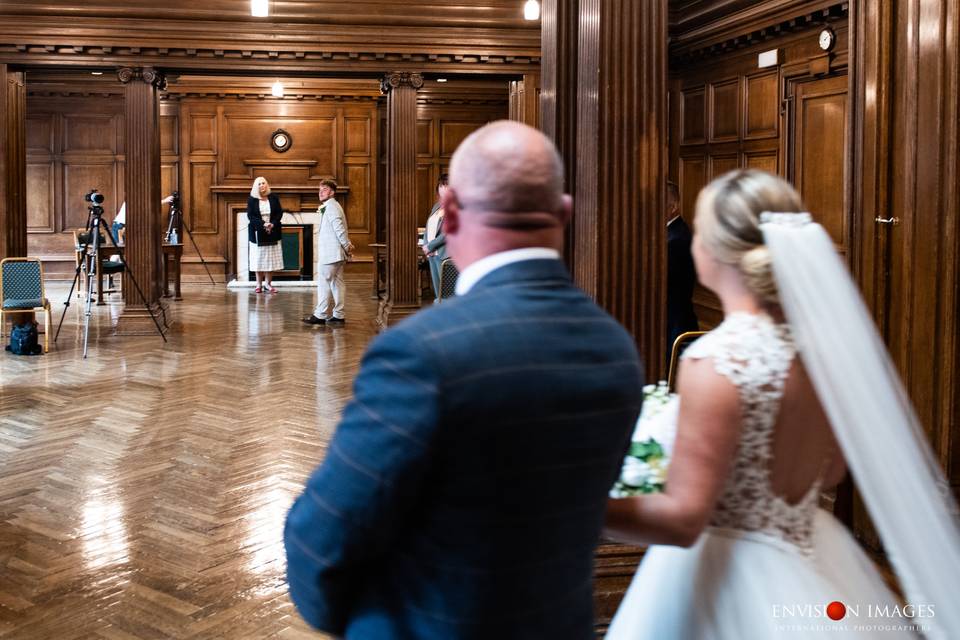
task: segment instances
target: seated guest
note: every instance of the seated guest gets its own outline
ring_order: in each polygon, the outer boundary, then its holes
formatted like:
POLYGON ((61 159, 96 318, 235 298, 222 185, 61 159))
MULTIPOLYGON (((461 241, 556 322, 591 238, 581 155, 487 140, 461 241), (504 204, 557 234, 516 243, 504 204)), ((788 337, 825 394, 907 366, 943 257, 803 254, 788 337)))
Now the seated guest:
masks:
POLYGON ((452 158, 449 188, 442 201, 448 250, 462 269, 456 298, 418 313, 375 338, 364 357, 353 393, 323 462, 288 515, 285 532, 290 594, 301 615, 316 628, 352 640, 415 638, 451 640, 534 638, 580 640, 593 639, 593 564, 608 491, 616 477, 640 407, 643 373, 632 337, 573 283, 559 255, 572 203, 562 192, 563 166, 555 147, 542 133, 519 123, 500 121, 477 130, 462 143, 452 158))
MULTIPOLYGON (((126 204, 124 200, 116 215, 111 226, 112 238, 116 245, 123 244, 122 232, 125 228, 126 204)), ((170 204, 175 196, 171 195, 161 200, 161 204, 170 204)))

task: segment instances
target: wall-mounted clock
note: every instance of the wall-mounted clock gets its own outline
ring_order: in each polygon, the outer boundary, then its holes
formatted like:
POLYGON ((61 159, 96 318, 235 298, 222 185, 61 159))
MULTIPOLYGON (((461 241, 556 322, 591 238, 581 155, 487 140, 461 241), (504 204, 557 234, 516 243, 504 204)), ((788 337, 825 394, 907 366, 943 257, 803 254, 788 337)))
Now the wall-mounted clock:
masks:
POLYGON ((282 129, 279 129, 271 134, 271 147, 276 151, 281 153, 286 151, 292 146, 292 139, 289 133, 282 129))
POLYGON ((819 46, 824 51, 829 51, 834 47, 836 40, 836 34, 831 28, 827 27, 822 30, 819 35, 819 46))

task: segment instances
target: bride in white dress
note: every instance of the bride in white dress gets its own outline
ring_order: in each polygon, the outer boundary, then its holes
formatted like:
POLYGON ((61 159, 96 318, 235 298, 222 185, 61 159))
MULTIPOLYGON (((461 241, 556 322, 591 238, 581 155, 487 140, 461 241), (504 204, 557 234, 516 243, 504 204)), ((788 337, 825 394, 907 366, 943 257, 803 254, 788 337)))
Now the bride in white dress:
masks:
POLYGON ((722 176, 706 187, 697 201, 693 252, 700 282, 719 296, 726 316, 722 324, 686 350, 680 373, 678 426, 665 493, 610 501, 606 533, 611 539, 651 545, 610 627, 607 640, 830 638, 896 638, 907 637, 960 638, 960 613, 954 603, 960 592, 960 536, 956 508, 878 335, 825 231, 810 220, 796 191, 781 178, 750 169, 722 176), (898 601, 850 533, 829 513, 818 508, 818 495, 843 479, 848 463, 904 588, 907 602, 898 601))

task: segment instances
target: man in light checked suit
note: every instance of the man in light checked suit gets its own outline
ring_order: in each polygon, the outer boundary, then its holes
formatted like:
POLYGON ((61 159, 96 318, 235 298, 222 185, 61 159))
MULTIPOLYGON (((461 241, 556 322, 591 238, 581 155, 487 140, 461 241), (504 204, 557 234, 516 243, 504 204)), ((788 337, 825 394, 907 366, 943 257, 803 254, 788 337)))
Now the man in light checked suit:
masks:
POLYGON ((349 239, 345 215, 342 208, 335 198, 337 186, 333 180, 321 180, 319 191, 321 217, 318 230, 317 251, 317 261, 318 303, 312 315, 303 318, 304 323, 313 325, 322 324, 344 324, 345 288, 343 273, 346 262, 351 255, 354 247, 349 239), (332 297, 334 305, 331 313, 329 306, 332 297))
POLYGON ((593 639, 592 559, 601 529, 607 493, 617 474, 640 408, 643 376, 633 339, 574 285, 558 255, 571 205, 562 192, 562 165, 553 144, 537 130, 505 120, 482 128, 466 139, 451 159, 450 188, 444 197, 448 250, 461 270, 457 297, 415 315, 376 338, 365 354, 353 393, 325 459, 288 515, 285 532, 290 593, 301 615, 316 628, 353 640, 593 639))

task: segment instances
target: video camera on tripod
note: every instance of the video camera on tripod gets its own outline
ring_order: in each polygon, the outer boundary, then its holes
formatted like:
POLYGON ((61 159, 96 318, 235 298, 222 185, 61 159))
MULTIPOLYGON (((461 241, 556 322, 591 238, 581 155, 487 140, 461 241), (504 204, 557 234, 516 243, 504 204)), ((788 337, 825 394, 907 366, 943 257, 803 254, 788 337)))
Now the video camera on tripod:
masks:
MULTIPOLYGON (((79 248, 82 258, 78 261, 72 285, 68 294, 54 341, 56 342, 74 291, 80 280, 81 272, 85 273, 86 283, 86 294, 83 335, 83 358, 87 357, 90 318, 92 314, 93 288, 94 279, 102 267, 99 250, 105 241, 101 229, 105 227, 112 246, 119 249, 117 240, 102 221, 104 210, 102 206, 106 197, 96 189, 91 189, 84 197, 84 201, 90 203, 88 207, 88 220, 84 232, 78 234, 79 248)), ((168 341, 137 280, 130 271, 122 252, 119 252, 119 259, 127 276, 134 286, 139 296, 154 322, 163 341, 168 341)))
MULTIPOLYGON (((96 216, 98 217, 103 215, 104 211, 103 207, 101 206, 105 200, 105 196, 96 189, 92 189, 84 195, 84 200, 90 204, 88 207, 89 216, 92 217, 96 216)), ((89 217, 88 219, 88 227, 89 225, 89 217)))
POLYGON ((184 243, 184 233, 188 236, 209 278, 212 285, 216 285, 208 266, 194 238, 190 228, 183 216, 181 205, 181 199, 178 191, 174 191, 169 198, 169 217, 167 230, 164 239, 165 242, 173 245, 184 243))

